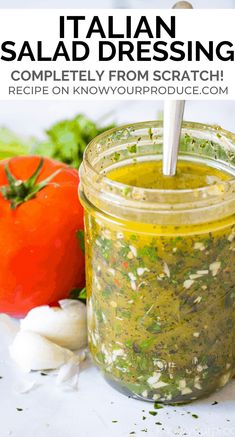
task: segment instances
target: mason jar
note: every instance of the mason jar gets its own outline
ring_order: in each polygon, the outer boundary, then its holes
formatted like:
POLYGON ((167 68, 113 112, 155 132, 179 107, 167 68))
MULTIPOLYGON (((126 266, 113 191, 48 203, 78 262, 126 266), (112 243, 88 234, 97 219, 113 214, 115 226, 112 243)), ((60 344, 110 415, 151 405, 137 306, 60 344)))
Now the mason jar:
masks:
POLYGON ((224 386, 234 374, 235 360, 235 135, 218 127, 194 123, 183 123, 178 159, 207 165, 220 169, 229 174, 227 179, 204 187, 178 190, 149 189, 127 185, 109 178, 108 174, 112 169, 138 162, 162 159, 162 122, 153 121, 129 125, 110 130, 95 138, 87 147, 80 170, 80 198, 85 210, 86 273, 89 343, 93 360, 111 384, 124 393, 136 398, 167 403, 188 402, 206 395, 224 386))

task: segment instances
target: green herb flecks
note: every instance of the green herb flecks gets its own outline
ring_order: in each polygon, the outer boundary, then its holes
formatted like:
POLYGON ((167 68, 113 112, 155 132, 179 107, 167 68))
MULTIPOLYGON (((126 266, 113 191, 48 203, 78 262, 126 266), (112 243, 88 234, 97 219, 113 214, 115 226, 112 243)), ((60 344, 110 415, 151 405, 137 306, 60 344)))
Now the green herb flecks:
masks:
POLYGON ((119 154, 121 153, 115 152, 113 156, 114 161, 117 161, 115 162, 119 161, 121 155, 119 154))
POLYGON ((84 231, 82 230, 77 230, 76 232, 76 236, 79 242, 80 247, 83 253, 85 253, 85 244, 84 231))
POLYGON ((149 411, 149 414, 153 416, 156 416, 158 413, 155 411, 149 411))
POLYGON ((71 290, 69 297, 71 299, 77 299, 82 301, 86 301, 87 296, 86 295, 86 288, 75 288, 71 290))
POLYGON ((163 405, 155 402, 154 405, 154 409, 162 409, 163 407, 163 405))
POLYGON ((137 152, 137 145, 136 144, 132 144, 134 145, 127 146, 127 149, 129 153, 133 153, 132 154, 137 152))

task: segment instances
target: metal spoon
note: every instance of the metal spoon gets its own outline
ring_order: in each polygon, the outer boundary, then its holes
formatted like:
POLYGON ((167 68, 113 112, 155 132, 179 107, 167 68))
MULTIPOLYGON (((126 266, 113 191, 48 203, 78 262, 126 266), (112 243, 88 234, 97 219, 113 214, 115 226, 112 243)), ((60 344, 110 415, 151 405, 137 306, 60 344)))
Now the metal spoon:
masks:
MULTIPOLYGON (((179 143, 181 131, 181 127, 182 123, 185 105, 184 99, 179 101, 166 101, 164 105, 164 112, 163 135, 163 165, 162 169, 163 175, 169 176, 173 176, 176 174, 176 170, 178 155, 179 143)), ((173 7, 173 9, 193 9, 192 5, 186 1, 178 1, 173 7)))

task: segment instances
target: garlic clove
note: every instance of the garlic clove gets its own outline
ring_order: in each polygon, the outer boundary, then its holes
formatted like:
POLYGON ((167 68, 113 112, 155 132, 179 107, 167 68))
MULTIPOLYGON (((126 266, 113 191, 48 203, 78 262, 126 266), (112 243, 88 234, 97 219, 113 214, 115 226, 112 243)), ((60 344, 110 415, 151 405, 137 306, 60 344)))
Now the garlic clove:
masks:
POLYGON ((42 306, 32 309, 25 318, 21 322, 21 329, 25 331, 29 331, 37 333, 60 346, 73 350, 77 350, 87 345, 87 321, 86 306, 81 302, 76 300, 66 299, 59 302, 60 307, 56 307, 42 306))
POLYGON ((11 357, 18 365, 23 371, 28 372, 32 370, 56 369, 64 364, 68 361, 74 356, 73 352, 72 352, 53 343, 47 339, 36 333, 32 332, 24 331, 20 331, 16 336, 12 344, 9 348, 11 357))

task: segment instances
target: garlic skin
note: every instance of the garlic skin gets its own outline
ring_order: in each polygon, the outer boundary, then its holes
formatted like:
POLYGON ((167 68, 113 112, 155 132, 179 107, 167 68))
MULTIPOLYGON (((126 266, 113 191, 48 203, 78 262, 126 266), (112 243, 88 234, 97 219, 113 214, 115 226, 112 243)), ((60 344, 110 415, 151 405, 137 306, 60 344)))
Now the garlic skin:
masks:
POLYGON ((64 364, 74 357, 74 353, 53 343, 47 339, 36 333, 20 330, 16 336, 12 344, 9 348, 10 354, 11 357, 24 372, 29 372, 32 370, 45 370, 56 369, 64 364))
POLYGON ((59 302, 60 307, 56 307, 42 306, 32 309, 22 321, 20 327, 22 331, 28 331, 39 334, 59 346, 73 350, 77 350, 87 345, 87 317, 85 304, 76 300, 66 299, 59 302))

